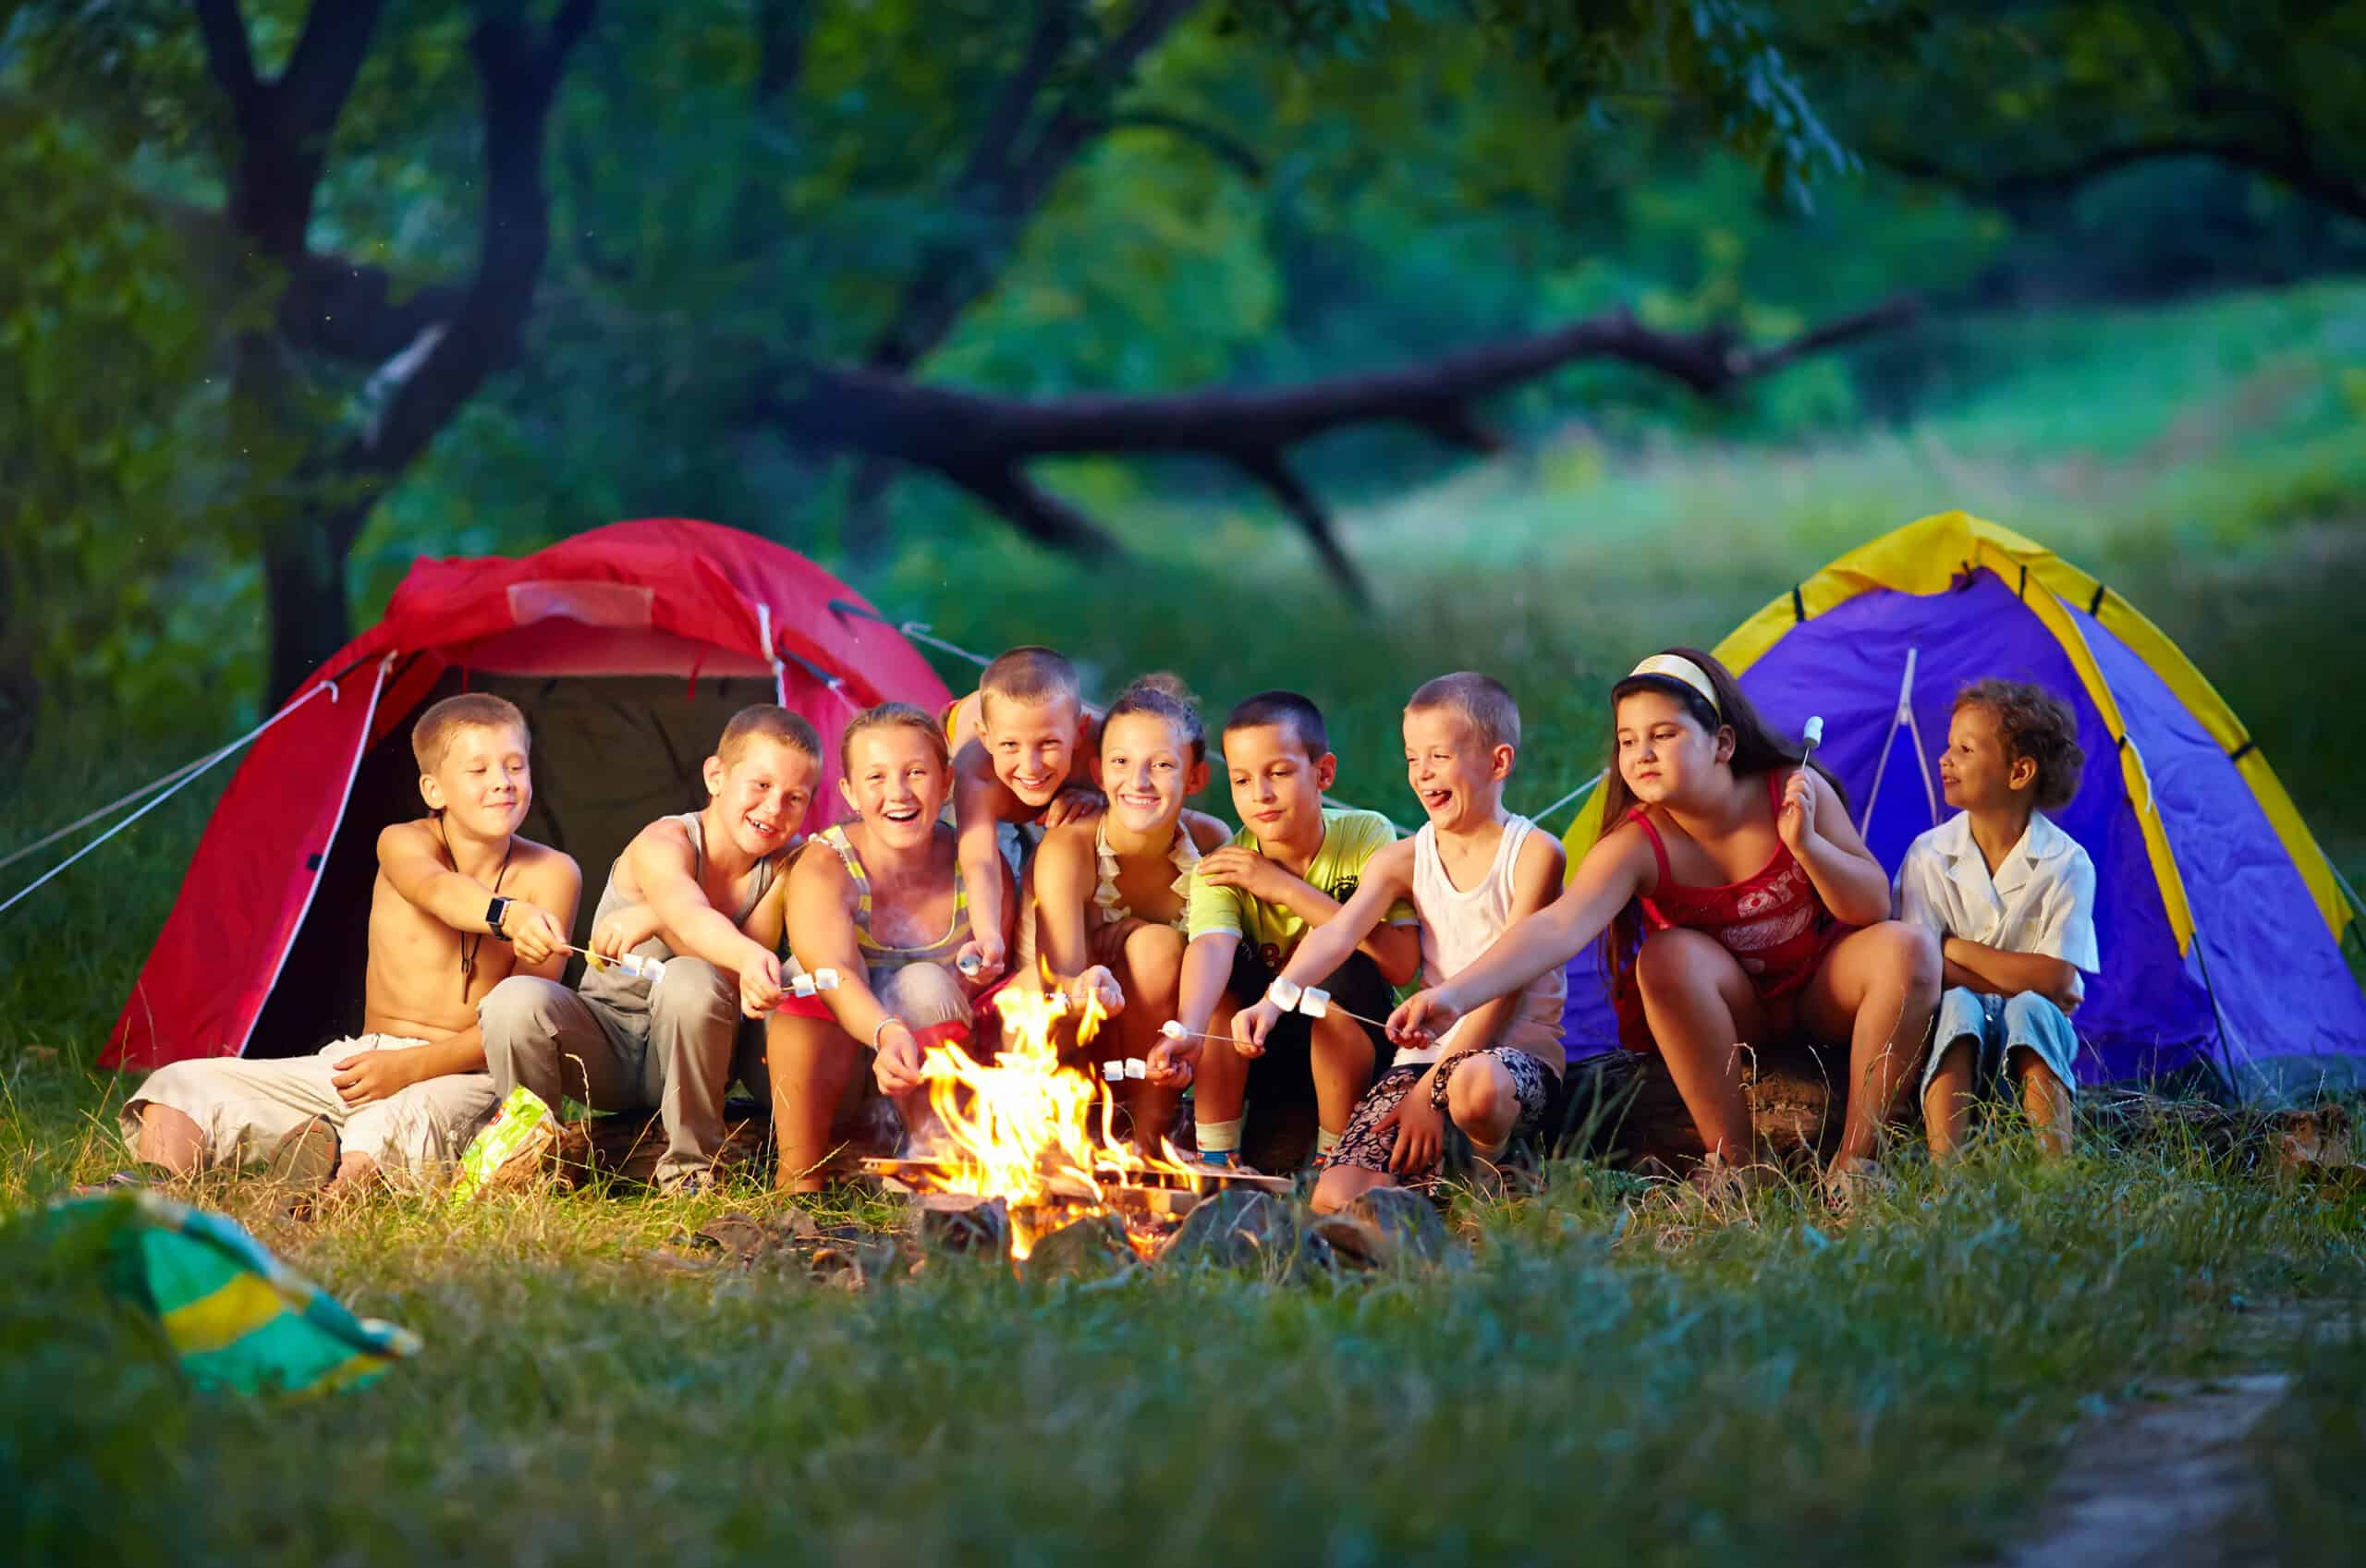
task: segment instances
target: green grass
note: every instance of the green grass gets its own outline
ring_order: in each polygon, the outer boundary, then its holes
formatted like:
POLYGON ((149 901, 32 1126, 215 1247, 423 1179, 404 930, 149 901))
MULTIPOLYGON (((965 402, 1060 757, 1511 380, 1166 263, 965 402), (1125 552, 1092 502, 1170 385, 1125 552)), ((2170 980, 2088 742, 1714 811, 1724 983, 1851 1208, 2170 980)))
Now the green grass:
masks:
MULTIPOLYGON (((2307 1373, 2267 1452, 2291 1561, 2328 1560, 2355 1537, 2365 1365, 2354 1343, 2239 1328, 2236 1299, 2357 1311, 2362 1202, 2236 1176, 2190 1151, 2088 1151, 2052 1170, 2007 1138, 1945 1185, 1909 1156, 1901 1192, 1847 1228, 1785 1197, 1752 1227, 1705 1227, 1669 1197, 1586 1165, 1555 1166, 1545 1192, 1455 1210, 1470 1259, 1457 1269, 1282 1284, 1248 1275, 1177 1272, 1101 1284, 1047 1283, 941 1260, 916 1278, 852 1295, 787 1272, 686 1270, 652 1256, 682 1225, 775 1200, 750 1186, 706 1201, 529 1195, 461 1213, 401 1197, 309 1228, 269 1217, 248 1186, 201 1186, 359 1309, 419 1329, 429 1350, 372 1389, 295 1408, 189 1396, 136 1333, 70 1290, 0 1290, 0 1560, 29 1562, 819 1562, 1636 1561, 1968 1562, 2015 1532, 2079 1416, 2151 1375, 2273 1364, 2307 1373)), ((917 541, 865 585, 884 605, 978 648, 1051 639, 1094 659, 1103 690, 1140 667, 1176 667, 1218 706, 1264 684, 1307 687, 1331 711, 1348 796, 1405 815, 1394 727, 1404 693, 1438 670, 1478 665, 1512 681, 1530 727, 1511 804, 1532 810, 1594 769, 1608 681, 1650 646, 1714 638, 1795 577, 1880 530, 1957 504, 2023 529, 2099 572, 2179 639, 2245 717, 2337 858, 2366 870, 2366 805, 2354 797, 2354 605, 2366 584, 2356 383, 2366 289, 2325 287, 2146 314, 1999 325, 1977 338, 1983 374, 1919 424, 1816 448, 1613 446, 1576 425, 1539 447, 1354 512, 1347 537, 1378 585, 1377 614, 1345 606, 1290 540, 1248 509, 1131 502, 1098 469, 1069 476, 1137 546, 1131 560, 1088 569, 1005 541, 917 541)), ((170 900, 218 782, 209 780, 0 923, 0 1213, 120 1166, 111 1109, 126 1088, 88 1070, 170 900)), ((0 805, 18 843, 176 762, 69 725, 0 805)), ((22 1240, 0 1242, 0 1279, 33 1279, 22 1240)))

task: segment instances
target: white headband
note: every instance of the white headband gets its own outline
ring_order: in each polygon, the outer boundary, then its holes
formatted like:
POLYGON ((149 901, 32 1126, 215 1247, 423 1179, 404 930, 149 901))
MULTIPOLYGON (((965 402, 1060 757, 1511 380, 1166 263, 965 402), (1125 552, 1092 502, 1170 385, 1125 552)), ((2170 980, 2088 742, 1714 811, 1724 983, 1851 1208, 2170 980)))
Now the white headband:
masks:
POLYGON ((1714 687, 1705 672, 1694 662, 1680 656, 1662 653, 1643 659, 1630 673, 1628 679, 1643 676, 1655 676, 1677 681, 1697 692, 1708 704, 1712 711, 1722 720, 1722 710, 1714 687))

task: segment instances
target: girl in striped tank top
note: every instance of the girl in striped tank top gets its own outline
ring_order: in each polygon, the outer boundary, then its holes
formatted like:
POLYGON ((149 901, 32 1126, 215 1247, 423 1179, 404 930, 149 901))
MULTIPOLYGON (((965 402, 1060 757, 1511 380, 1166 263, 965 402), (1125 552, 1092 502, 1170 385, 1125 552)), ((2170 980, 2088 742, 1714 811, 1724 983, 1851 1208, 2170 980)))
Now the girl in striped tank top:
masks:
POLYGON ((1830 1196, 1843 1203, 1881 1174, 1874 1159, 1909 1084, 1938 1000, 1941 963, 1930 933, 1891 919, 1889 880, 1848 820, 1844 796, 1821 771, 1799 768, 1800 748, 1773 733, 1721 663, 1700 650, 1677 648, 1646 660, 1613 688, 1615 754, 1604 787, 1604 832, 1553 906, 1510 930, 1483 960, 1406 1002, 1392 1017, 1392 1036, 1415 1042, 1441 1035, 1469 1009, 1559 967, 1598 942, 1630 1046, 1659 1050, 1710 1153, 1697 1184, 1713 1196, 1731 1196, 1762 1171, 1740 1078, 1743 1046, 1797 1037, 1849 1044, 1848 1099, 1839 1149, 1825 1175, 1830 1196))
MULTIPOLYGON (((963 978, 955 959, 974 934, 954 828, 939 820, 951 779, 946 743, 933 718, 916 707, 886 702, 854 717, 842 735, 840 790, 858 818, 817 834, 789 874, 785 897, 788 977, 826 967, 839 974, 839 986, 806 1002, 787 999, 767 1027, 781 1185, 796 1190, 817 1186, 829 1151, 832 1113, 868 1053, 880 1090, 895 1102, 912 1145, 923 1152, 937 1131, 919 1073, 928 1046, 957 1042, 976 1055, 992 1054, 998 1020, 986 1001, 992 987, 963 978)), ((1005 941, 1014 899, 1004 898, 1005 941)))

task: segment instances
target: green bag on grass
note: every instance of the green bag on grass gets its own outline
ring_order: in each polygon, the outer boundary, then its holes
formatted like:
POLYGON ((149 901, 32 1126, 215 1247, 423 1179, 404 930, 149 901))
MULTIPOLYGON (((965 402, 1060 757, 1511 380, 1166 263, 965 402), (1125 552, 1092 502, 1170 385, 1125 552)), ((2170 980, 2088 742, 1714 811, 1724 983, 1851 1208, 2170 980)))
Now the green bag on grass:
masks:
POLYGON ((372 1382, 397 1360, 418 1354, 420 1336, 390 1322, 360 1318, 278 1259, 234 1221, 139 1189, 62 1200, 26 1220, 39 1228, 50 1256, 95 1271, 105 1295, 154 1322, 193 1384, 201 1388, 306 1397, 372 1382))

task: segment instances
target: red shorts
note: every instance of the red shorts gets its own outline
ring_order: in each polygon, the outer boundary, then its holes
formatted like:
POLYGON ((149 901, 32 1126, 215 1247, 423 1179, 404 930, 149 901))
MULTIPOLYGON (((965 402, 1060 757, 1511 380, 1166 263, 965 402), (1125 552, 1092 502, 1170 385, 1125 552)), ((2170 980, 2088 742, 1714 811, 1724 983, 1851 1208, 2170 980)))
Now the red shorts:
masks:
MULTIPOLYGON (((972 1019, 952 1020, 914 1031, 923 1049, 948 1043, 967 1044, 982 1034, 999 1034, 1000 1016, 994 1001, 1012 978, 1006 975, 972 999, 972 1019)), ((835 1015, 823 996, 817 994, 806 998, 785 992, 775 1013, 784 1016, 834 1021, 835 1015)))

